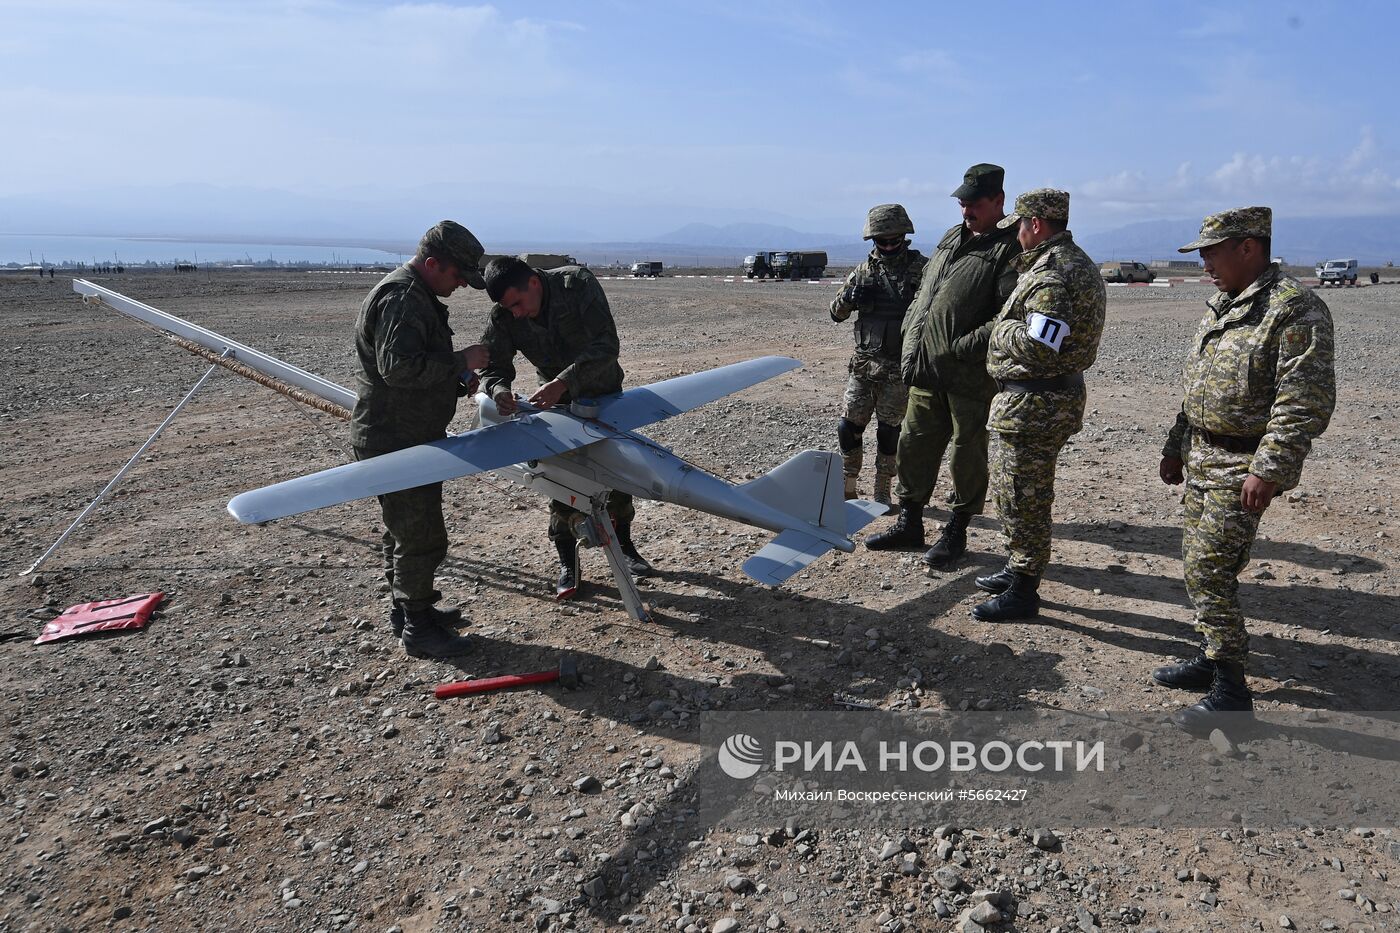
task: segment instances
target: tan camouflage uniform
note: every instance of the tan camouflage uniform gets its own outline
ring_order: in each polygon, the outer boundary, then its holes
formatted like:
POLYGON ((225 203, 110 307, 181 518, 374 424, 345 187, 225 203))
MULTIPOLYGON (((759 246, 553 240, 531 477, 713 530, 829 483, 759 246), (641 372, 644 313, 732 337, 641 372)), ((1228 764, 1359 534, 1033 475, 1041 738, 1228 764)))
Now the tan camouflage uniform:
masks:
MULTIPOLYGON (((1105 318, 1106 294, 1097 266, 1065 230, 1055 234, 1013 261, 1021 276, 993 325, 987 357, 987 371, 999 383, 1069 377, 1087 370, 1095 360, 1105 318), (1035 313, 1061 325, 1052 333, 1028 320, 1035 313), (1036 336, 1061 340, 1057 350, 1036 336)), ((1024 391, 1003 387, 993 399, 987 427, 992 434, 991 471, 992 494, 1008 551, 1007 567, 1016 573, 1039 577, 1049 562, 1051 547, 1051 518, 1057 457, 1068 438, 1081 430, 1086 397, 1083 385, 1063 389, 1024 391)), ((1000 223, 1007 226, 1022 217, 1068 218, 1068 194, 1040 188, 1017 198, 1016 211, 1000 223)))
POLYGON ((855 327, 856 348, 848 364, 848 378, 844 395, 843 419, 855 428, 854 446, 847 451, 846 438, 842 438, 843 471, 850 485, 859 474, 863 464, 863 446, 859 439, 874 413, 878 432, 887 437, 877 438, 877 474, 887 484, 895 472, 895 456, 899 427, 905 411, 908 393, 900 372, 901 332, 904 315, 916 291, 928 258, 908 246, 893 255, 885 255, 875 248, 849 275, 830 306, 832 321, 842 322, 858 311, 855 327))
MULTIPOLYGON (((1186 487, 1183 550, 1185 583, 1196 613, 1195 628, 1205 637, 1207 658, 1245 663, 1249 640, 1238 601, 1238 574, 1246 566, 1261 515, 1242 508, 1241 488, 1250 474, 1277 484, 1279 492, 1296 486, 1312 441, 1326 429, 1335 405, 1333 325, 1328 307, 1315 293, 1272 265, 1233 300, 1223 291, 1213 297, 1195 335, 1184 371, 1184 400, 1161 454, 1185 462, 1186 487)), ((1261 230, 1268 236, 1272 220, 1267 208, 1246 208, 1207 217, 1201 240, 1217 242, 1240 231, 1261 230)))

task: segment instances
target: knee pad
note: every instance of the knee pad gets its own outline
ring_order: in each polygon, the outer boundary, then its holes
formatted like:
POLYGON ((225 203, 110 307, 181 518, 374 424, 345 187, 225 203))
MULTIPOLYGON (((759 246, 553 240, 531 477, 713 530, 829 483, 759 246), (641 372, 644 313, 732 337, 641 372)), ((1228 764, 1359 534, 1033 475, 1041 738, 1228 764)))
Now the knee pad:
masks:
POLYGON ((861 444, 864 427, 857 425, 844 417, 839 420, 837 429, 839 445, 843 453, 859 448, 861 444))
POLYGON ((896 453, 900 432, 900 425, 877 423, 877 448, 880 454, 892 455, 896 453))

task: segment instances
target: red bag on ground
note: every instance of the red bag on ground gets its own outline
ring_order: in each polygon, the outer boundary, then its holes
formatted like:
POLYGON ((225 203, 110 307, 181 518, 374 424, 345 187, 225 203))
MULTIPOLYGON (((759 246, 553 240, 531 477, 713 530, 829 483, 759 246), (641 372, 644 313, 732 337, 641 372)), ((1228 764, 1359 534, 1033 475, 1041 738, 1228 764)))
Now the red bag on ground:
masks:
POLYGON ((155 609, 164 598, 163 591, 77 605, 70 607, 57 617, 47 622, 35 644, 40 644, 65 638, 105 631, 142 628, 146 625, 155 609))

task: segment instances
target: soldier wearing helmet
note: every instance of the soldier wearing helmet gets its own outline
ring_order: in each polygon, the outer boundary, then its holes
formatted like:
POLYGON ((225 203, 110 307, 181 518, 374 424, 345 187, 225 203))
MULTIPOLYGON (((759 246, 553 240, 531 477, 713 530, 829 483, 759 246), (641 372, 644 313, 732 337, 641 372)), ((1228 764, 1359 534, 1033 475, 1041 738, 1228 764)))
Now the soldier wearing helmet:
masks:
POLYGON ((869 210, 862 237, 873 242, 871 253, 851 272, 829 308, 833 322, 845 322, 855 312, 855 351, 849 362, 843 414, 838 424, 838 440, 843 459, 846 498, 855 498, 863 459, 863 433, 873 413, 877 421, 877 453, 873 498, 890 507, 890 486, 895 473, 896 446, 908 394, 900 373, 901 335, 904 316, 915 294, 927 259, 911 247, 906 237, 916 232, 905 208, 898 204, 881 204, 869 210))

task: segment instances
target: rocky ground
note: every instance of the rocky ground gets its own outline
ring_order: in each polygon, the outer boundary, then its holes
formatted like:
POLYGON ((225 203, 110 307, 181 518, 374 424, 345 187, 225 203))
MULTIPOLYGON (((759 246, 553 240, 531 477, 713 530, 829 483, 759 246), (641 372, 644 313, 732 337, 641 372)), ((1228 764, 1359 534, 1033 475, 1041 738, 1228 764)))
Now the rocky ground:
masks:
MULTIPOLYGON (((1191 637, 1179 561, 1180 496, 1156 479, 1159 444, 1176 406, 1179 365, 1208 288, 1111 288, 1107 329, 1092 384, 1086 428, 1063 453, 1056 511, 1056 552, 1039 621, 995 626, 971 620, 972 576, 999 562, 994 520, 974 523, 970 558, 956 574, 925 576, 912 553, 829 555, 778 591, 751 584, 738 568, 768 535, 672 506, 640 502, 636 537, 664 575, 644 584, 657 618, 649 625, 629 621, 596 553, 586 555, 587 598, 556 605, 542 502, 489 477, 449 484, 447 597, 467 610, 479 650, 456 666, 408 659, 390 637, 377 561, 377 508, 363 501, 263 527, 237 526, 222 509, 235 492, 348 460, 343 424, 221 371, 122 484, 38 575, 19 578, 199 377, 205 364, 108 310, 80 303, 65 280, 0 279, 0 337, 4 350, 0 509, 10 546, 0 556, 2 629, 28 635, 1 643, 0 930, 175 929, 362 930, 504 929, 839 930, 1382 930, 1400 927, 1400 835, 1364 823, 1258 828, 1230 813, 1208 830, 1074 829, 1032 825, 850 827, 793 823, 724 830, 692 821, 698 722, 706 711, 835 709, 837 694, 887 709, 1170 710, 1189 698, 1149 684, 1146 673, 1191 637), (41 621, 69 604, 160 589, 170 601, 145 632, 33 646, 41 621), (578 692, 547 689, 435 702, 429 688, 440 681, 553 667, 561 650, 575 654, 588 679, 578 692)), ((1298 488, 1270 508, 1241 592, 1255 642, 1251 680, 1262 710, 1389 710, 1399 677, 1396 551, 1397 286, 1326 291, 1337 324, 1339 407, 1298 488)), ((755 477, 803 448, 832 446, 851 332, 827 320, 830 286, 668 279, 608 281, 630 386, 764 353, 796 355, 806 367, 648 431, 694 463, 734 480, 755 477)), ((112 287, 351 386, 350 324, 373 276, 205 272, 109 277, 112 287)), ((475 292, 451 300, 459 337, 478 333, 487 305, 475 292)))

